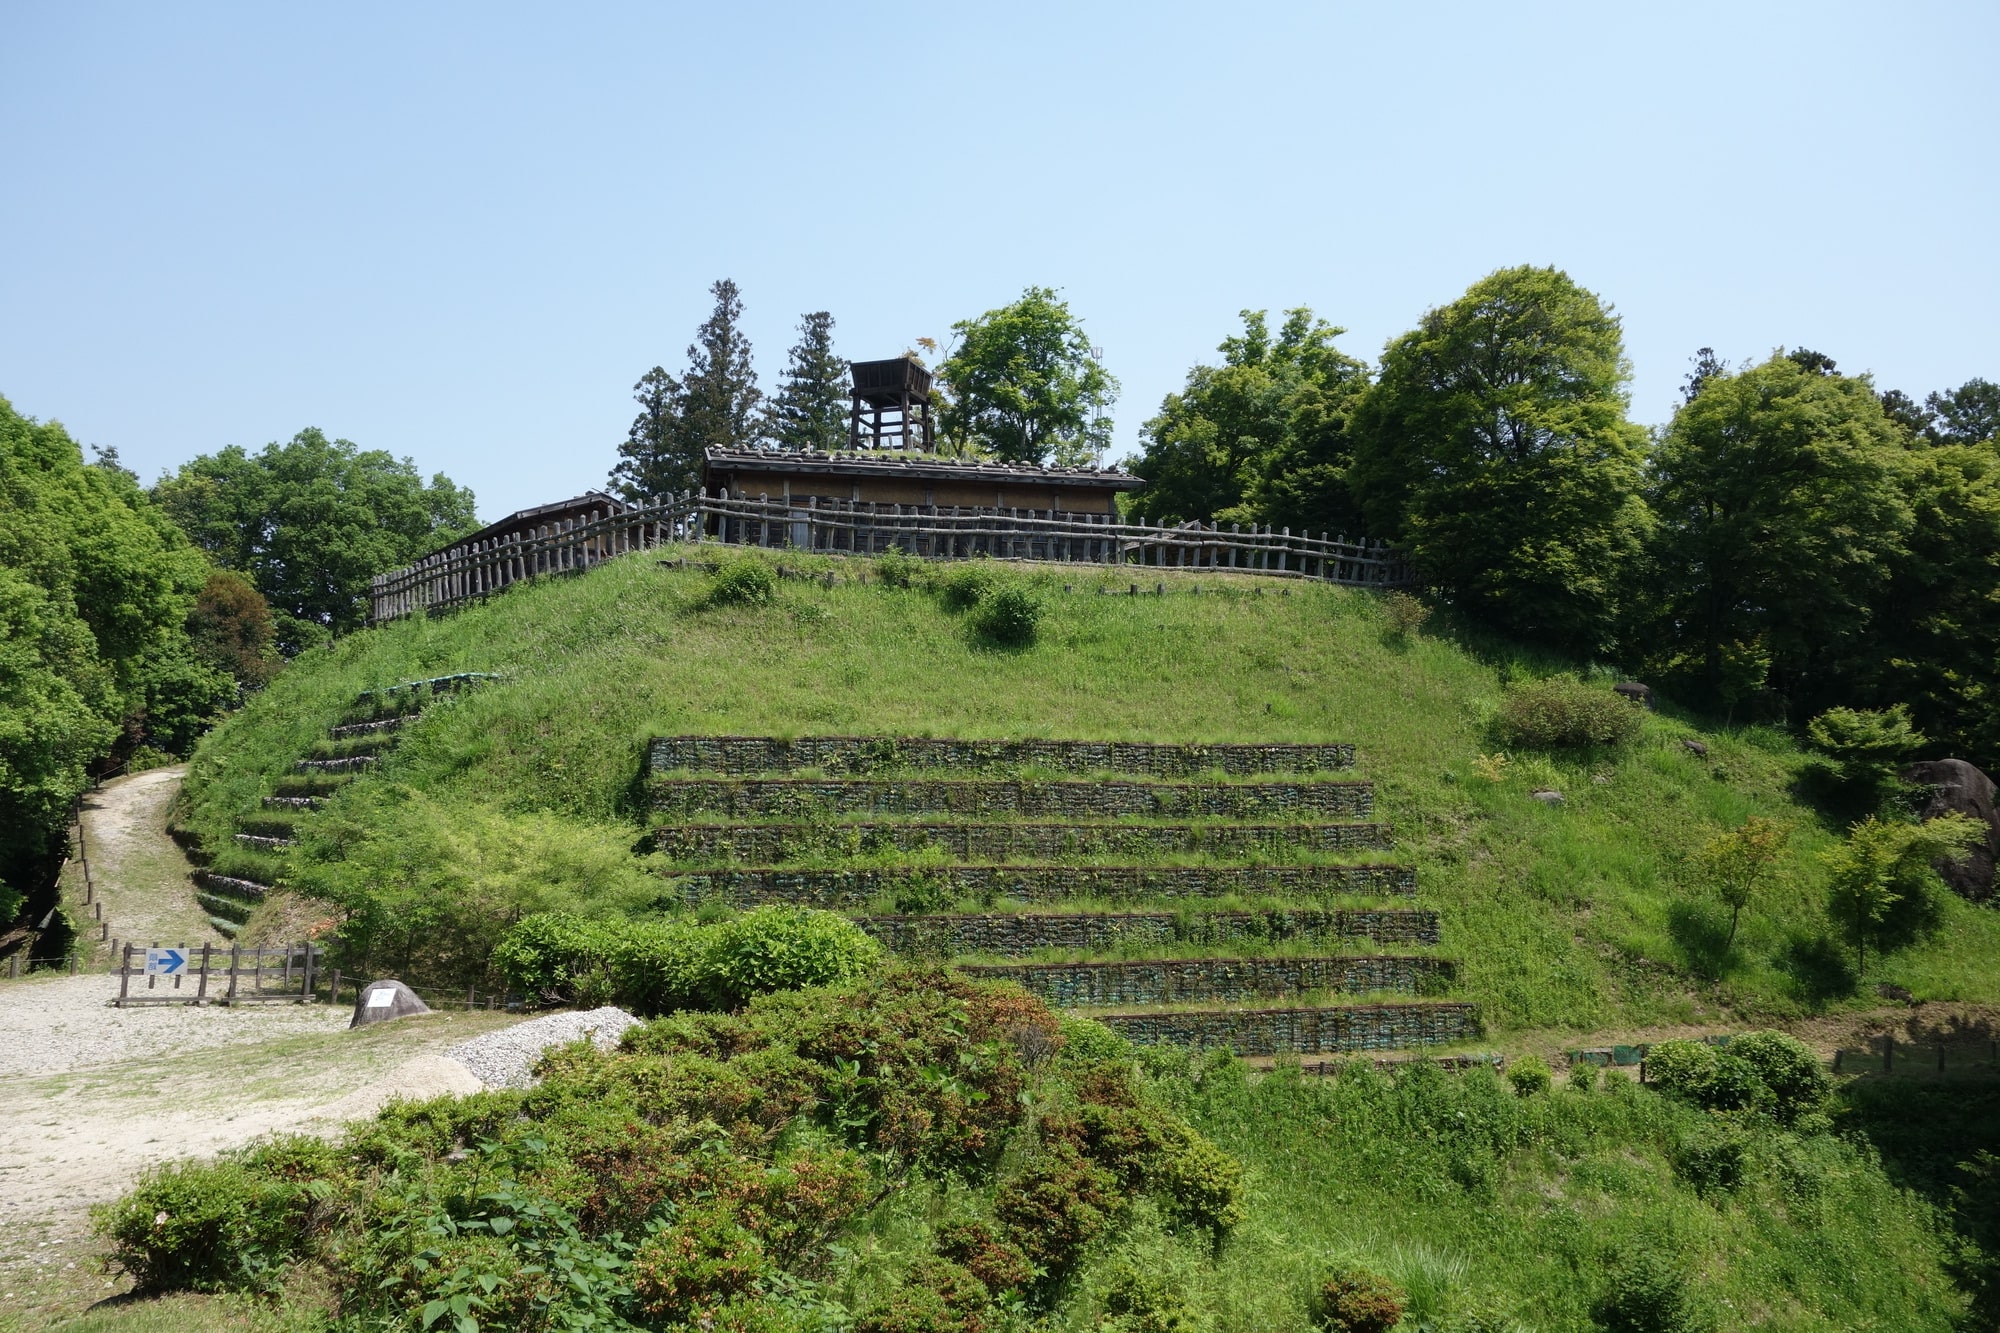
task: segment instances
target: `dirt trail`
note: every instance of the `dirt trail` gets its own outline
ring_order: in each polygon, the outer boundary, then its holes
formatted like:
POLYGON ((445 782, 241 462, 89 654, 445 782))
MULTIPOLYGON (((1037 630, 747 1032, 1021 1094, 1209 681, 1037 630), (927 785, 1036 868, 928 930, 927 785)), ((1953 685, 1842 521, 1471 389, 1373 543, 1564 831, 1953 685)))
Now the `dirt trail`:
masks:
POLYGON ((223 942, 194 897, 190 863, 166 832, 169 810, 179 790, 186 765, 173 765, 114 780, 85 795, 81 817, 85 850, 110 935, 121 940, 168 943, 223 942))

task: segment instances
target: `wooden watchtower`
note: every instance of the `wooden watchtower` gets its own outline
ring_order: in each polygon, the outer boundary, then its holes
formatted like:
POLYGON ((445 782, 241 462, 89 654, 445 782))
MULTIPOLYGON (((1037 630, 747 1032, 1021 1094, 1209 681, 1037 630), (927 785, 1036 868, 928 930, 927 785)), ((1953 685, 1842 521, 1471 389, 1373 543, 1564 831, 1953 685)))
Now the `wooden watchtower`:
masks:
POLYGON ((906 355, 895 359, 851 362, 852 384, 849 449, 860 449, 864 411, 869 415, 869 435, 872 448, 890 447, 883 442, 891 437, 898 440, 897 448, 912 449, 912 434, 916 434, 921 442, 913 446, 927 453, 935 450, 930 398, 932 375, 912 356, 906 355))

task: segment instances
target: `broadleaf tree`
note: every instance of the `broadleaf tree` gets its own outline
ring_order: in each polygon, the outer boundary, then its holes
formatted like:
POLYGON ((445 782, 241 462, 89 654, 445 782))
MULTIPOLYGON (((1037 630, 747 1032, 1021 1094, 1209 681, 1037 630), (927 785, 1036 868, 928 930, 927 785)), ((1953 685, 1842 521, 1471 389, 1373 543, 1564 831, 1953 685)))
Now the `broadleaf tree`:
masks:
POLYGON ((952 326, 959 341, 938 371, 948 397, 940 425, 953 444, 1012 464, 1092 465, 1109 444, 1118 383, 1099 363, 1079 321, 1051 288, 1029 287, 1016 302, 952 326))
POLYGON ((254 455, 237 445, 194 459, 156 484, 152 495, 215 563, 246 575, 271 606, 280 647, 289 654, 365 624, 371 577, 395 569, 477 527, 473 494, 439 472, 426 483, 413 462, 308 428, 286 443, 273 442, 254 455))
POLYGON ((1343 331, 1301 308, 1290 310, 1274 338, 1265 311, 1242 311, 1243 332, 1220 343, 1223 364, 1194 366, 1181 390, 1166 397, 1159 413, 1142 427, 1143 453, 1132 469, 1149 484, 1134 500, 1133 513, 1157 521, 1258 522, 1309 530, 1359 531, 1359 522, 1346 484, 1350 455, 1347 425, 1354 405, 1368 386, 1367 366, 1332 346, 1343 331))
POLYGON ((1502 269, 1473 285, 1461 299, 1427 313, 1418 328, 1388 343, 1376 383, 1354 408, 1352 487, 1373 532, 1402 544, 1426 579, 1468 612, 1510 631, 1576 651, 1592 651, 1608 643, 1651 522, 1640 489, 1646 433, 1626 419, 1628 370, 1618 317, 1596 297, 1554 268, 1502 269))

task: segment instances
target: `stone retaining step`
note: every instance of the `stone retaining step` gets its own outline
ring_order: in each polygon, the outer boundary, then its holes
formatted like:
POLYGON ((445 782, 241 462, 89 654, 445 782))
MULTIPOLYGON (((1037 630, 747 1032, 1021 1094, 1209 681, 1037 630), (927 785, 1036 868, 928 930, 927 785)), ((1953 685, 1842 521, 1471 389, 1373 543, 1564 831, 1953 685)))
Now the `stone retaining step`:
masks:
POLYGON ((1207 866, 1071 866, 953 865, 929 867, 877 867, 836 870, 770 868, 703 871, 676 876, 692 897, 717 897, 740 907, 777 903, 856 908, 885 893, 922 893, 944 903, 963 897, 1008 898, 1031 902, 1054 902, 1075 898, 1129 900, 1221 897, 1234 894, 1255 897, 1318 897, 1340 894, 1412 894, 1417 887, 1414 867, 1396 865, 1207 866))
POLYGON ((1033 782, 1003 780, 657 779, 652 785, 652 802, 661 815, 684 816, 707 812, 739 817, 793 815, 822 811, 836 814, 1121 817, 1135 816, 1249 818, 1289 817, 1365 817, 1372 811, 1373 787, 1367 782, 1156 783, 1117 780, 1033 782))
POLYGON ((265 796, 262 802, 263 808, 273 810, 311 811, 321 809, 325 803, 323 798, 303 796, 265 796))
POLYGON ((371 767, 378 762, 379 756, 371 753, 330 759, 303 759, 295 761, 294 767, 296 771, 304 773, 348 773, 371 767))
POLYGON ((1175 778, 1213 771, 1242 775, 1343 770, 1354 765, 1354 746, 1342 743, 1174 744, 1065 740, 973 740, 913 737, 822 736, 790 738, 722 735, 655 738, 649 748, 649 763, 655 773, 682 771, 746 774, 816 768, 832 773, 862 773, 907 768, 941 768, 960 772, 1031 767, 1074 773, 1116 772, 1175 778))
POLYGON ((250 903, 222 895, 197 890, 195 896, 198 903, 210 917, 211 921, 218 920, 228 921, 239 926, 248 919, 254 906, 250 903))
POLYGON ((1392 1050, 1473 1041, 1482 1034, 1475 1005, 1461 1002, 1414 1002, 1359 1006, 1280 1008, 1249 1010, 1158 1010, 1091 1016, 1129 1040, 1142 1044, 1168 1044, 1231 1049, 1240 1055, 1328 1055, 1392 1050))
POLYGON ((254 881, 221 875, 207 870, 197 870, 192 873, 193 882, 200 888, 234 897, 260 901, 273 890, 271 886, 254 881))
POLYGON ((344 774, 318 774, 285 776, 276 779, 274 795, 286 797, 313 796, 328 796, 353 780, 351 775, 344 774))
POLYGON ((865 850, 913 852, 935 847, 960 860, 1012 862, 1084 855, 1275 854, 1389 849, 1392 844, 1392 828, 1384 823, 1192 825, 1188 824, 1131 825, 1027 822, 976 824, 949 823, 759 824, 694 824, 655 828, 654 845, 674 859, 686 861, 739 860, 766 863, 804 855, 851 855, 865 850))
POLYGON ((327 735, 333 739, 343 739, 360 736, 389 734, 400 729, 417 714, 409 714, 372 721, 346 724, 331 727, 327 735))
POLYGON ((961 913, 922 915, 882 915, 858 918, 858 924, 894 952, 925 957, 949 957, 970 954, 1018 956, 1044 949, 1104 949, 1127 943, 1246 943, 1291 940, 1365 939, 1378 943, 1438 944, 1440 937, 1439 913, 1424 909, 1333 909, 1305 908, 1263 911, 1077 913, 961 913))
POLYGON ((243 833, 235 833, 234 840, 245 846, 265 851, 278 852, 287 851, 296 845, 295 839, 243 833))
POLYGON ((1436 990, 1449 981, 1454 971, 1449 960, 1426 956, 1336 956, 1326 957, 1225 958, 990 965, 962 965, 959 970, 979 978, 1014 982, 1060 1008, 1242 1001, 1325 992, 1399 991, 1414 994, 1436 990))

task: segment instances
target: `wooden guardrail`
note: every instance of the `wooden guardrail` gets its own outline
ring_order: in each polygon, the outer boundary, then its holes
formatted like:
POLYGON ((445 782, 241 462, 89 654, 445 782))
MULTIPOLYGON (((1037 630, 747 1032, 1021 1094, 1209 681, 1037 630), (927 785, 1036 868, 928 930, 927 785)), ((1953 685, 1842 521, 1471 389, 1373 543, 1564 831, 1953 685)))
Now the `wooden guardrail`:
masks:
POLYGON ((371 619, 377 623, 478 599, 525 579, 583 569, 627 553, 676 542, 707 541, 831 554, 872 556, 894 549, 924 559, 998 559, 1216 570, 1383 588, 1407 586, 1415 578, 1404 556, 1385 544, 1257 526, 1188 524, 1176 527, 1114 522, 1111 517, 1050 510, 881 504, 870 502, 717 497, 687 492, 647 506, 602 510, 476 543, 452 547, 404 569, 375 577, 371 590, 371 619))

